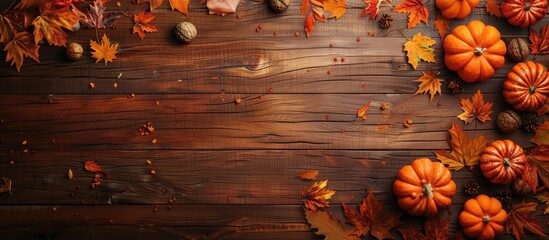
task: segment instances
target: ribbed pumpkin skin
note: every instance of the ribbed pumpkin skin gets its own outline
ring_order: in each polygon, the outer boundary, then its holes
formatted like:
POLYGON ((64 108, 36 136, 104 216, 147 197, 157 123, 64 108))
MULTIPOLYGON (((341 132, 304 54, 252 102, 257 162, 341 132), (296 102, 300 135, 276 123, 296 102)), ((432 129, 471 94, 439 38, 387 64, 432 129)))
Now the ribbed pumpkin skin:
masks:
POLYGON ((518 27, 525 28, 533 25, 539 21, 539 20, 543 19, 546 13, 548 4, 546 0, 504 0, 501 5, 502 14, 507 20, 510 24, 518 27))
POLYGON ((486 195, 480 195, 473 199, 469 199, 464 205, 464 209, 459 216, 459 222, 463 229, 463 232, 469 237, 481 240, 489 240, 493 239, 498 235, 502 233, 504 229, 504 225, 507 219, 507 212, 502 207, 500 201, 495 198, 489 197, 486 195))
POLYGON ((505 61, 505 56, 507 49, 505 44, 500 37, 500 33, 495 27, 487 26, 480 21, 472 21, 465 25, 458 26, 444 39, 443 46, 445 53, 444 61, 446 66, 451 70, 456 71, 460 77, 466 82, 486 81, 494 75, 495 71, 503 66, 505 61))
POLYGON ((527 61, 515 65, 508 74, 504 82, 503 91, 503 95, 506 101, 513 106, 514 109, 522 111, 534 111, 546 102, 549 92, 549 75, 547 70, 541 63, 535 63, 531 61, 527 61))
POLYGON ((524 171, 527 160, 522 148, 517 144, 509 140, 498 140, 491 143, 484 151, 480 158, 480 167, 484 176, 494 183, 509 184, 515 179, 524 171))
POLYGON ((475 7, 479 4, 480 0, 436 0, 436 4, 437 8, 441 10, 441 15, 447 19, 462 19, 468 16, 475 7))
POLYGON ((423 215, 430 216, 436 215, 440 209, 448 208, 451 204, 452 198, 456 190, 456 183, 452 181, 450 172, 441 162, 433 162, 427 158, 415 159, 410 165, 403 166, 399 171, 393 186, 393 193, 397 196, 399 206, 409 214, 417 216, 423 215))

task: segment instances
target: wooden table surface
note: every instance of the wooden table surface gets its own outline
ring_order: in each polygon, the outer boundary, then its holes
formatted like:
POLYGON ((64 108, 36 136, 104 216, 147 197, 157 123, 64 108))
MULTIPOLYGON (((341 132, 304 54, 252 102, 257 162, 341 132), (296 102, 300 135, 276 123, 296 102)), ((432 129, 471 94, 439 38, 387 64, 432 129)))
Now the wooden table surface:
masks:
MULTIPOLYGON (((479 89, 494 104, 492 116, 509 107, 501 95, 503 79, 514 63, 510 60, 487 82, 464 85, 464 92, 453 95, 446 88, 430 102, 427 95, 414 95, 418 85, 415 81, 424 71, 435 70, 447 82, 457 76, 444 67, 440 36, 433 28, 435 1, 429 1, 429 24, 406 30, 406 14, 391 13, 395 20, 388 30, 377 29, 376 22, 359 16, 366 3, 358 0, 347 0, 347 12, 340 20, 317 24, 311 37, 306 39, 298 1, 294 0, 286 12, 277 15, 264 2, 242 0, 235 13, 224 16, 208 15, 205 6, 194 0, 190 5, 190 17, 170 11, 167 1, 154 12, 158 33, 147 34, 143 41, 129 31, 134 24, 125 16, 118 21, 116 29, 98 30, 120 44, 118 59, 108 65, 96 64, 89 54, 89 39, 95 39, 95 31, 88 28, 69 34, 68 40, 83 44, 86 55, 81 61, 71 62, 64 57, 64 48, 41 45, 39 64, 27 58, 20 73, 6 63, 0 64, 0 175, 13 179, 13 194, 0 194, 0 234, 2 239, 321 239, 310 230, 303 213, 299 190, 309 183, 295 177, 300 171, 311 169, 320 170, 320 179, 329 179, 329 188, 336 191, 329 210, 342 218, 342 203, 357 205, 370 188, 388 209, 399 210, 391 189, 398 169, 420 156, 435 159, 434 150, 449 149, 447 142, 452 121, 464 125, 456 116, 461 113, 458 97, 468 98, 479 89), (410 37, 419 32, 436 40, 436 64, 421 63, 416 71, 409 65, 402 49, 406 39, 399 29, 410 37), (198 37, 189 44, 180 44, 173 34, 173 28, 179 21, 190 21, 198 28, 198 37), (95 160, 112 176, 95 189, 88 188, 93 175, 83 169, 87 160, 95 160), (372 100, 367 120, 356 119, 356 110, 372 100), (150 121, 156 130, 150 135, 140 136, 138 128, 150 121), (403 121, 413 119, 412 128, 403 128, 403 121), (67 169, 74 171, 74 181, 67 180, 67 169), (389 107, 385 112, 378 109, 383 102, 389 107), (234 104, 237 98, 243 99, 241 104, 234 104)), ((452 173, 459 189, 453 199, 451 232, 458 231, 457 216, 467 198, 462 186, 469 180, 479 180, 482 193, 492 194, 504 187, 492 184, 468 169, 452 173)), ((451 23, 451 28, 472 20, 481 20, 498 28, 506 42, 512 37, 528 37, 528 30, 510 26, 505 20, 487 15, 482 1, 468 18, 451 23)), ((463 127, 471 135, 486 134, 490 140, 509 138, 528 148, 531 135, 520 131, 507 135, 497 132, 494 120, 485 124, 473 123, 463 127)), ((542 225, 545 233, 549 233, 548 218, 539 208, 534 216, 542 225)), ((149 7, 121 1, 131 15, 149 7)), ((418 223, 422 218, 403 217, 403 221, 418 223)), ((549 22, 548 17, 535 26, 536 30, 549 22)), ((548 58, 540 55, 536 60, 546 65, 548 58)), ((11 1, 1 1, 0 9, 6 9, 11 1)), ((509 234, 500 239, 512 239, 509 234)), ((116 0, 106 6, 114 7, 116 0)))

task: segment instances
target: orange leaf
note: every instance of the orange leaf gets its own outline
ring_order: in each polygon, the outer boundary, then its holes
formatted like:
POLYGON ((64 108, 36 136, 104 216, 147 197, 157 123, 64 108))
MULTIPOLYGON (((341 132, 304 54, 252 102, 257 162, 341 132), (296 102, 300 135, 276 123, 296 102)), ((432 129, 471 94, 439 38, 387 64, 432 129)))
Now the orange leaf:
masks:
POLYGON ((118 51, 118 47, 119 47, 118 43, 112 43, 111 45, 110 41, 106 35, 105 33, 102 38, 101 45, 91 39, 90 42, 91 49, 95 51, 93 52, 92 53, 92 57, 96 59, 96 63, 97 63, 102 60, 104 60, 106 66, 108 62, 113 62, 113 60, 117 58, 116 55, 118 51))
POLYGON ((207 0, 207 1, 206 5, 209 10, 209 14, 216 14, 224 16, 226 14, 235 12, 238 4, 240 0, 207 0))
POLYGON ((508 215, 508 219, 506 225, 506 231, 512 230, 514 236, 518 239, 522 239, 524 232, 524 228, 531 232, 540 236, 547 237, 543 232, 539 223, 535 219, 530 216, 530 213, 535 212, 538 204, 535 202, 523 202, 513 204, 511 212, 508 215))
POLYGON ((483 135, 476 137, 470 141, 467 133, 463 131, 462 127, 452 122, 452 126, 449 132, 451 136, 449 143, 453 151, 449 153, 444 150, 439 150, 434 152, 439 160, 444 164, 448 166, 449 169, 457 171, 466 166, 470 167, 472 169, 474 165, 478 165, 480 156, 482 152, 486 146, 488 139, 483 135))
POLYGON ((327 12, 331 12, 331 15, 327 18, 334 18, 338 19, 343 15, 344 15, 346 11, 346 7, 345 0, 328 0, 324 1, 324 10, 327 12))
POLYGON ((382 0, 364 0, 365 3, 368 4, 367 7, 366 6, 361 14, 361 17, 365 17, 366 15, 370 14, 370 19, 374 20, 375 19, 376 19, 378 13, 382 2, 382 0))
POLYGON ((357 117, 362 117, 360 118, 366 119, 366 114, 370 106, 371 102, 370 100, 369 102, 357 110, 357 117))
POLYGON ((532 44, 530 45, 531 53, 534 54, 545 54, 549 53, 549 24, 544 26, 541 29, 541 36, 531 28, 530 27, 529 34, 529 39, 532 44))
POLYGON ((404 0, 398 5, 394 7, 393 11, 400 13, 408 13, 408 23, 407 28, 410 29, 417 26, 422 20, 426 25, 429 14, 427 7, 422 3, 422 0, 404 0))
POLYGON ((63 28, 72 31, 72 26, 79 21, 79 17, 74 13, 67 7, 60 8, 56 8, 52 7, 52 2, 45 2, 40 5, 40 15, 33 21, 34 29, 34 40, 37 45, 44 37, 50 45, 61 46, 65 46, 66 42, 66 33, 61 29, 63 28))
POLYGON ((398 232, 399 231, 403 238, 403 240, 429 240, 422 232, 420 229, 410 226, 406 227, 407 228, 401 227, 397 228, 398 232))
POLYGON ((4 193, 9 192, 11 194, 12 187, 12 183, 11 179, 10 179, 6 177, 2 177, 2 184, 0 186, 0 193, 4 193))
POLYGON ((163 0, 137 0, 137 3, 140 4, 145 2, 149 2, 150 4, 150 11, 152 11, 158 7, 162 4, 163 0))
POLYGON ((315 180, 319 173, 317 170, 305 170, 307 171, 303 171, 298 174, 298 177, 304 180, 315 180))
POLYGON ((94 161, 92 160, 90 161, 86 161, 84 166, 85 170, 86 170, 93 173, 98 173, 102 174, 108 178, 109 176, 107 172, 100 166, 94 161))
POLYGON ((346 218, 348 223, 354 226, 354 231, 353 233, 360 237, 365 235, 369 232, 378 239, 393 238, 389 232, 393 227, 399 224, 399 220, 401 213, 391 212, 388 213, 383 211, 383 204, 376 199, 371 189, 366 197, 359 206, 359 212, 358 212, 344 204, 343 203, 344 215, 346 218))
POLYGON ((441 82, 444 81, 436 76, 439 74, 435 74, 432 70, 428 72, 423 72, 423 76, 416 80, 413 81, 416 82, 420 82, 418 89, 414 95, 421 93, 425 93, 429 92, 431 96, 430 99, 431 101, 437 92, 441 94, 441 82))
POLYGON ((472 102, 468 99, 460 98, 461 108, 464 112, 456 117, 462 120, 467 124, 471 123, 472 121, 476 119, 481 122, 485 123, 491 119, 489 115, 492 113, 492 102, 484 102, 483 95, 478 89, 472 98, 472 102))
POLYGON ((437 12, 434 23, 435 29, 436 30, 439 32, 439 36, 442 38, 444 38, 446 34, 447 30, 450 26, 450 21, 442 16, 440 13, 441 12, 437 12))
POLYGON ((37 62, 40 62, 38 58, 39 56, 38 50, 40 46, 32 42, 32 35, 27 32, 15 32, 12 40, 5 45, 4 51, 7 51, 6 62, 12 61, 11 64, 13 67, 14 63, 19 73, 25 57, 29 57, 33 59, 37 62))
POLYGON ((307 38, 310 37, 311 33, 314 29, 315 23, 315 19, 312 12, 310 12, 307 16, 305 22, 305 30, 307 38))
POLYGON ((328 180, 317 182, 312 185, 310 189, 305 186, 301 191, 301 198, 305 205, 305 208, 315 212, 320 208, 328 207, 329 203, 328 201, 335 192, 335 191, 327 189, 326 188, 328 180))
POLYGON ((352 234, 349 230, 344 227, 341 221, 328 212, 322 211, 316 211, 305 210, 305 216, 312 229, 317 229, 314 234, 320 235, 324 235, 326 240, 360 240, 357 236, 352 234))
POLYGON ((419 61, 423 60, 429 62, 436 62, 434 54, 434 49, 430 47, 435 44, 436 41, 427 36, 422 36, 421 33, 418 33, 413 36, 412 40, 407 41, 404 45, 404 49, 407 53, 408 61, 413 67, 415 70, 419 63, 419 61))
POLYGON ((188 0, 169 0, 172 11, 174 10, 178 10, 179 11, 187 16, 188 16, 188 6, 190 1, 188 0))
POLYGON ((138 14, 134 16, 134 22, 135 24, 133 28, 133 34, 137 33, 142 40, 145 36, 145 32, 156 32, 158 31, 156 27, 149 23, 155 19, 155 15, 151 13, 146 13, 143 11, 138 14))
POLYGON ((543 123, 536 129, 536 135, 529 141, 534 143, 537 145, 549 145, 549 120, 547 119, 545 119, 543 123))
POLYGON ((486 10, 489 14, 493 16, 500 17, 502 16, 501 7, 496 0, 487 0, 486 3, 486 10))
POLYGON ((524 171, 522 174, 522 179, 527 182, 535 194, 538 183, 538 175, 545 187, 549 187, 549 145, 539 145, 528 149, 526 154, 528 162, 524 171))
POLYGON ((16 7, 16 9, 21 10, 25 10, 36 7, 40 3, 44 1, 42 0, 21 0, 21 1, 16 7))
POLYGON ((536 196, 535 197, 539 202, 545 204, 545 205, 544 209, 543 214, 549 214, 549 192, 547 191, 543 192, 543 193, 536 196))
POLYGON ((301 15, 305 15, 305 14, 310 7, 310 1, 308 0, 302 0, 301 7, 301 15))

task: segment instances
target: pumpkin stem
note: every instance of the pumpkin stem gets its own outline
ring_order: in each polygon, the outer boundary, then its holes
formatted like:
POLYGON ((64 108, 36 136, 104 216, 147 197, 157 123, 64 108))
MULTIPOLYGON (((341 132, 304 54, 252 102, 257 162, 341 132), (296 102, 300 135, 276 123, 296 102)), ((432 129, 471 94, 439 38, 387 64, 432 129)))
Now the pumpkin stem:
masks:
POLYGON ((524 10, 527 11, 529 10, 531 6, 530 3, 526 3, 524 6, 524 10))
POLYGON ((429 183, 427 183, 422 185, 423 189, 423 193, 429 197, 431 199, 435 198, 434 197, 433 192, 433 188, 431 184, 429 183))
POLYGON ((536 89, 535 86, 530 86, 529 89, 529 93, 532 94, 534 93, 536 89))
POLYGON ((474 50, 475 55, 479 56, 483 54, 483 52, 487 50, 486 48, 476 47, 474 50))
POLYGON ((503 161, 504 165, 508 167, 509 166, 511 166, 511 162, 510 162, 509 158, 504 158, 503 161))
POLYGON ((492 219, 487 215, 485 216, 483 216, 482 221, 484 224, 485 224, 489 223, 492 219))

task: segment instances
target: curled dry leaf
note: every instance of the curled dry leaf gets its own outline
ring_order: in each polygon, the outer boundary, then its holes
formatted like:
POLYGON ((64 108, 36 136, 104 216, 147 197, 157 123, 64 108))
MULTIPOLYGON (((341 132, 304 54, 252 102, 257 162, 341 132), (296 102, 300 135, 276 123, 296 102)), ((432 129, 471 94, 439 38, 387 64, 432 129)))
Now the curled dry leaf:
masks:
POLYGON ((301 191, 301 197, 306 209, 316 212, 319 208, 323 208, 328 207, 329 203, 328 200, 332 198, 330 197, 335 194, 335 191, 326 188, 328 180, 317 182, 312 185, 311 188, 304 187, 301 191))
POLYGON ((463 131, 462 127, 453 122, 452 121, 452 126, 449 130, 451 137, 449 143, 452 149, 450 153, 443 150, 439 150, 434 152, 439 160, 444 164, 448 166, 449 169, 457 171, 466 166, 470 167, 472 169, 474 166, 479 164, 480 155, 486 146, 488 139, 483 135, 478 136, 471 140, 469 140, 467 133, 463 131))
POLYGON ((67 176, 69 180, 72 180, 74 177, 73 173, 71 169, 68 169, 68 171, 67 176))
POLYGON ((0 193, 4 193, 9 192, 11 194, 12 187, 12 183, 11 179, 10 179, 6 177, 2 177, 2 179, 3 183, 0 186, 0 193))
POLYGON ((316 180, 317 177, 319 173, 317 170, 305 170, 307 171, 303 171, 298 174, 298 177, 304 180, 316 180))
POLYGON ((94 161, 92 160, 88 161, 86 161, 84 166, 85 170, 86 170, 93 173, 98 173, 102 174, 106 177, 109 178, 109 174, 100 166, 94 161))
POLYGON ((473 96, 471 102, 468 98, 466 99, 460 98, 461 108, 464 112, 456 117, 462 120, 467 124, 471 123, 475 119, 483 123, 492 119, 488 116, 493 112, 492 107, 493 103, 484 101, 483 95, 479 89, 473 96))
POLYGON ((434 53, 434 49, 430 46, 435 45, 436 41, 427 36, 422 36, 421 33, 416 33, 411 40, 407 41, 404 45, 404 49, 407 53, 408 61, 413 67, 415 70, 421 60, 428 62, 436 62, 434 53))
POLYGON ((359 117, 363 119, 364 120, 368 119, 367 118, 366 114, 370 106, 371 102, 370 100, 369 102, 357 110, 357 117, 359 117))
POLYGON ((209 10, 209 14, 216 14, 224 16, 225 15, 229 13, 233 13, 235 12, 240 0, 207 0, 206 5, 209 10))
MULTIPOLYGON (((172 10, 177 10, 182 13, 188 16, 188 5, 190 1, 188 0, 169 0, 170 5, 172 10)), ((150 4, 150 10, 152 11, 159 7, 163 2, 163 0, 137 0, 137 3, 140 4, 145 2, 149 2, 150 4)))

